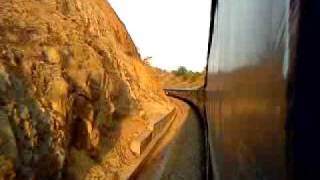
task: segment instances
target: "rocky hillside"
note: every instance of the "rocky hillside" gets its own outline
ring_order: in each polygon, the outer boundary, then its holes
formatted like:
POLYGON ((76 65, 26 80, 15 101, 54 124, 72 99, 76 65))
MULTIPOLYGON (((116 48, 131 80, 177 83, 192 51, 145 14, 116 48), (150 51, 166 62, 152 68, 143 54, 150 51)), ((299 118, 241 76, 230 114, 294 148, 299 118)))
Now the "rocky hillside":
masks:
POLYGON ((142 63, 136 48, 124 26, 108 3, 104 0, 0 0, 0 151, 0 179, 90 179, 95 178, 108 179, 112 174, 112 169, 128 164, 133 157, 127 149, 128 141, 145 128, 150 118, 169 110, 170 105, 154 77, 151 70, 142 63))

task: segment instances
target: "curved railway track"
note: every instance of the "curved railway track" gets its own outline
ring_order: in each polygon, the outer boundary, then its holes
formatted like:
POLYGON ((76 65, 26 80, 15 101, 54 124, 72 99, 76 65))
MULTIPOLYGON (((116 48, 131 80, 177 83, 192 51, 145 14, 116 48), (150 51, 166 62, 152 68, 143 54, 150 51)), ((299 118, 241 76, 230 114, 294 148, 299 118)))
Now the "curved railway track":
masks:
POLYGON ((160 139, 153 149, 130 178, 131 179, 148 179, 152 180, 159 179, 207 179, 207 165, 206 156, 207 152, 205 138, 205 133, 203 130, 203 126, 199 116, 188 104, 175 98, 171 98, 173 103, 176 105, 176 110, 177 114, 176 118, 171 125, 165 136, 160 139))

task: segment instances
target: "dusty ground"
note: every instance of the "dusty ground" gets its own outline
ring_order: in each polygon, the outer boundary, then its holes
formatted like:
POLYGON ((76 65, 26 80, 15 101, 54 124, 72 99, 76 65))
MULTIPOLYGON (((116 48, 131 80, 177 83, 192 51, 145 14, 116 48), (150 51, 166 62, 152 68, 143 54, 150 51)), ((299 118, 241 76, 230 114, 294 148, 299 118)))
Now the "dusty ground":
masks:
POLYGON ((199 120, 194 112, 190 108, 188 105, 180 101, 173 99, 178 111, 178 114, 176 119, 171 126, 167 134, 159 142, 139 172, 133 179, 144 180, 144 179, 153 180, 163 179, 164 180, 171 179, 169 180, 190 179, 204 179, 204 161, 203 157, 204 151, 203 133, 200 127, 199 120))

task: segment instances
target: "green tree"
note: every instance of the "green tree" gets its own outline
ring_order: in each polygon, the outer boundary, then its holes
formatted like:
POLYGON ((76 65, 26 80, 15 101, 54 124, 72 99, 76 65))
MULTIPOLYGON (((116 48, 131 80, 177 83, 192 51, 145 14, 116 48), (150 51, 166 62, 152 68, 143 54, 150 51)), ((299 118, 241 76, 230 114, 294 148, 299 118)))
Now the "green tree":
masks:
POLYGON ((187 68, 183 66, 181 66, 175 71, 174 72, 175 74, 179 76, 186 75, 188 72, 187 68))

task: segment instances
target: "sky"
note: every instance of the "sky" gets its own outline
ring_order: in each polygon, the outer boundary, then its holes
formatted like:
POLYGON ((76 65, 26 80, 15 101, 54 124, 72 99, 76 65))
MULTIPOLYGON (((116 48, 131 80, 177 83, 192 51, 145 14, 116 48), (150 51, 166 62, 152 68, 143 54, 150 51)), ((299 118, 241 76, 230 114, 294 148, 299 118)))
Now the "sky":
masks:
POLYGON ((211 0, 108 0, 126 26, 142 57, 143 58, 150 56, 152 57, 151 62, 152 65, 167 70, 174 70, 181 66, 185 66, 187 69, 195 71, 202 71, 206 65, 208 38, 210 22, 210 14, 211 0))

